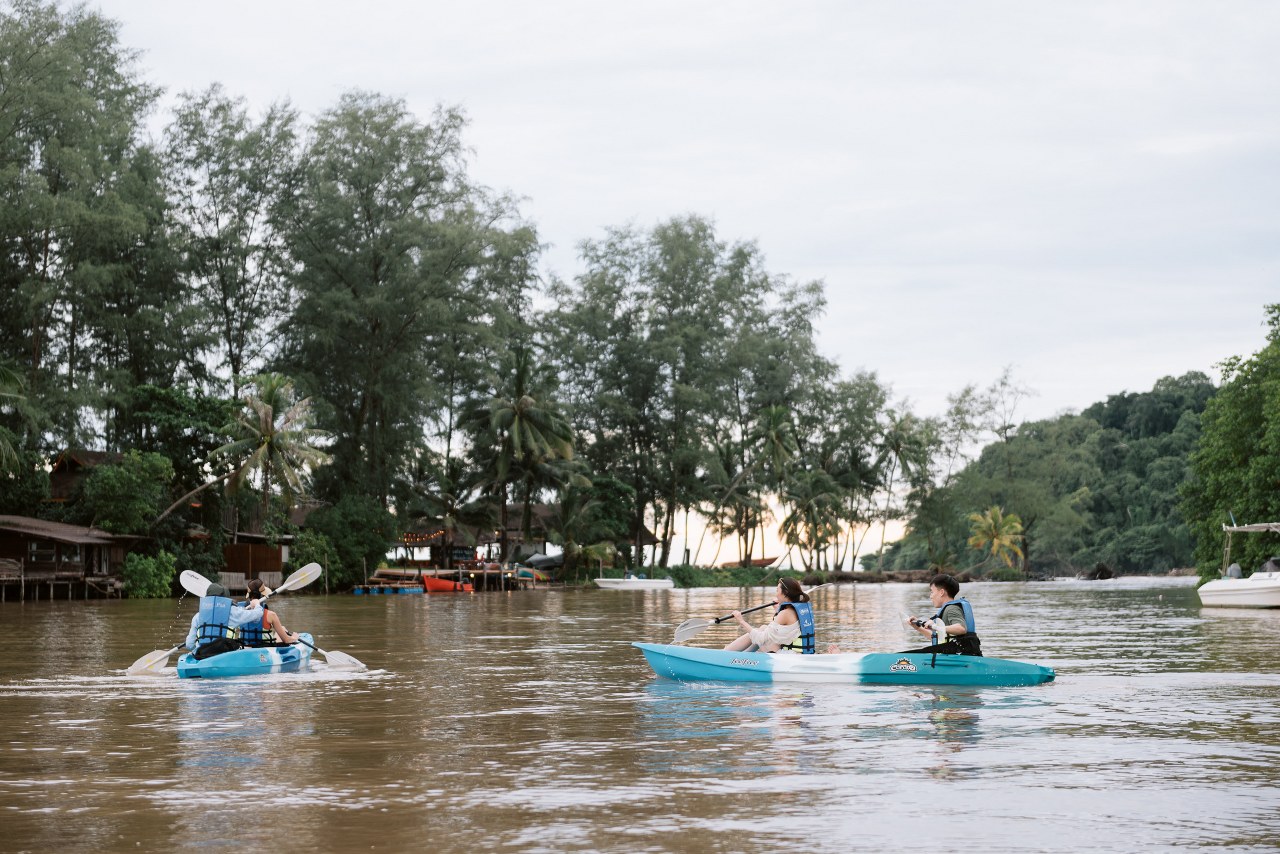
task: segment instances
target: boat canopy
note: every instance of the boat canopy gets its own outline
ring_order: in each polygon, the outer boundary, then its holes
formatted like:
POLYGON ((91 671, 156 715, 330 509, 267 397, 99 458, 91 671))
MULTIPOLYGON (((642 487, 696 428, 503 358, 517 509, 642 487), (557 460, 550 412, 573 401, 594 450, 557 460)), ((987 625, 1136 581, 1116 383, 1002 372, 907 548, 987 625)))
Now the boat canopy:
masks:
POLYGON ((1223 524, 1223 530, 1230 533, 1235 532, 1267 532, 1280 533, 1280 522, 1273 522, 1269 523, 1263 523, 1231 526, 1223 524))

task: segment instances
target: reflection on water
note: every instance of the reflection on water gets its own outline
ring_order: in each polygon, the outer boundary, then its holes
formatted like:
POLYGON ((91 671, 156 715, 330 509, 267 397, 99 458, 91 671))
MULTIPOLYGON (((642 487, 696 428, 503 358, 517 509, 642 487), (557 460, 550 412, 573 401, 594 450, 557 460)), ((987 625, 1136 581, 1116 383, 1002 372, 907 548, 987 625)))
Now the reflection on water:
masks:
MULTIPOLYGON (((30 603, 0 606, 0 627, 24 642, 0 646, 0 792, 7 850, 239 849, 263 826, 279 851, 343 850, 736 851, 771 845, 811 851, 876 851, 955 838, 980 851, 1122 851, 1194 846, 1273 851, 1280 834, 1280 647, 1280 613, 1202 610, 1188 580, 967 585, 989 653, 1055 666, 1057 682, 1026 688, 934 688, 885 686, 684 684, 654 677, 631 640, 669 641, 676 624, 766 602, 772 590, 536 591, 434 597, 280 597, 287 625, 310 629, 325 649, 348 651, 374 668, 359 674, 326 669, 222 682, 124 676, 122 669, 145 652, 180 641, 193 602, 30 603)), ((912 642, 896 615, 928 608, 923 584, 827 588, 814 598, 821 639, 855 651, 897 649, 912 642)), ((696 642, 718 647, 733 634, 717 627, 696 642)))

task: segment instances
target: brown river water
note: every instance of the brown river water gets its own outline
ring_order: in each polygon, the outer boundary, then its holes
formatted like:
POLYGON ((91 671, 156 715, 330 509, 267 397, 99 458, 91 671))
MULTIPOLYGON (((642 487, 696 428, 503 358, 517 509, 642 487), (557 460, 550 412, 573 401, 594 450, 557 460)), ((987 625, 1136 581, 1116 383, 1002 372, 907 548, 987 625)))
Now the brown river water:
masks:
MULTIPOLYGON (((655 678, 631 640, 669 642, 679 622, 768 602, 769 588, 624 591, 562 589, 422 596, 281 595, 274 603, 288 626, 313 632, 318 646, 351 654, 371 667, 364 673, 338 672, 317 656, 311 672, 229 680, 128 677, 123 670, 142 654, 181 643, 196 600, 6 603, 0 614, 0 851, 391 851, 832 852, 954 848, 970 851, 1280 851, 1280 612, 1201 609, 1190 578, 966 585, 987 654, 1054 666, 1056 682, 1025 688, 914 688, 890 686, 687 684, 655 678)), ((928 612, 925 585, 859 585, 824 589, 814 595, 820 647, 833 640, 847 651, 891 651, 917 645, 898 620, 899 611, 928 612)), ((717 626, 691 643, 719 647, 733 632, 717 626)))

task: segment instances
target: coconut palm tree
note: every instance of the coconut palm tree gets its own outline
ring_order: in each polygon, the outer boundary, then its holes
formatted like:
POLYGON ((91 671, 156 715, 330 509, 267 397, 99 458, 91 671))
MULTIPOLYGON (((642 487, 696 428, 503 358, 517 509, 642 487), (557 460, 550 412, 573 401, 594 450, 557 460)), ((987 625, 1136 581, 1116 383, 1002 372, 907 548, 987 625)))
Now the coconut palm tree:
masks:
POLYGON ((211 461, 229 463, 232 467, 227 478, 228 492, 233 494, 255 478, 259 480, 262 495, 268 502, 277 484, 287 505, 304 493, 304 477, 307 471, 328 462, 330 456, 316 446, 328 435, 311 427, 310 398, 297 399, 292 381, 279 374, 264 374, 251 379, 250 393, 243 398, 241 411, 223 430, 233 440, 211 452, 211 461))
POLYGON ((1012 567, 1014 557, 1021 559, 1023 555, 1020 545, 1023 540, 1023 528, 1021 520, 1016 514, 1005 514, 1002 507, 992 506, 983 512, 970 514, 968 518, 971 528, 971 535, 968 540, 968 544, 975 549, 990 552, 979 567, 994 558, 998 558, 1007 566, 1012 567))
POLYGON ((499 504, 502 560, 507 558, 507 495, 512 484, 520 485, 525 504, 523 524, 527 539, 531 525, 531 502, 541 489, 561 487, 567 474, 555 462, 573 459, 573 428, 549 399, 553 373, 549 367, 537 365, 528 347, 518 346, 513 348, 505 366, 507 381, 498 383, 495 396, 471 406, 463 421, 474 435, 473 452, 489 483, 491 495, 499 504))
POLYGON ((454 543, 460 530, 492 529, 495 521, 492 505, 478 496, 478 484, 460 458, 436 458, 428 452, 428 456, 421 460, 414 475, 408 516, 417 523, 440 531, 444 568, 452 568, 454 543))
MULTIPOLYGON (((6 366, 0 364, 0 405, 19 404, 24 398, 22 392, 23 384, 19 374, 6 366)), ((0 432, 0 473, 17 468, 18 462, 17 450, 9 440, 5 432, 0 432)))
POLYGON ((927 465, 928 443, 923 426, 913 414, 890 411, 888 415, 888 423, 881 438, 877 468, 883 470, 887 465, 886 490, 886 502, 882 517, 882 538, 878 555, 878 567, 883 568, 885 541, 888 521, 891 517, 893 493, 897 474, 901 474, 904 479, 911 479, 927 465))

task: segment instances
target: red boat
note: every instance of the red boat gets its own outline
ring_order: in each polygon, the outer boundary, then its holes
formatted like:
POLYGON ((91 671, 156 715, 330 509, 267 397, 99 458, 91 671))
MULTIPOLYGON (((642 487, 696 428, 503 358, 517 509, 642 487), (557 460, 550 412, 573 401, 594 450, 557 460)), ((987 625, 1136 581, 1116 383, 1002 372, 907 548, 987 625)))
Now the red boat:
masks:
POLYGON ((421 580, 425 593, 453 592, 472 592, 474 588, 472 584, 429 576, 424 575, 421 580))

